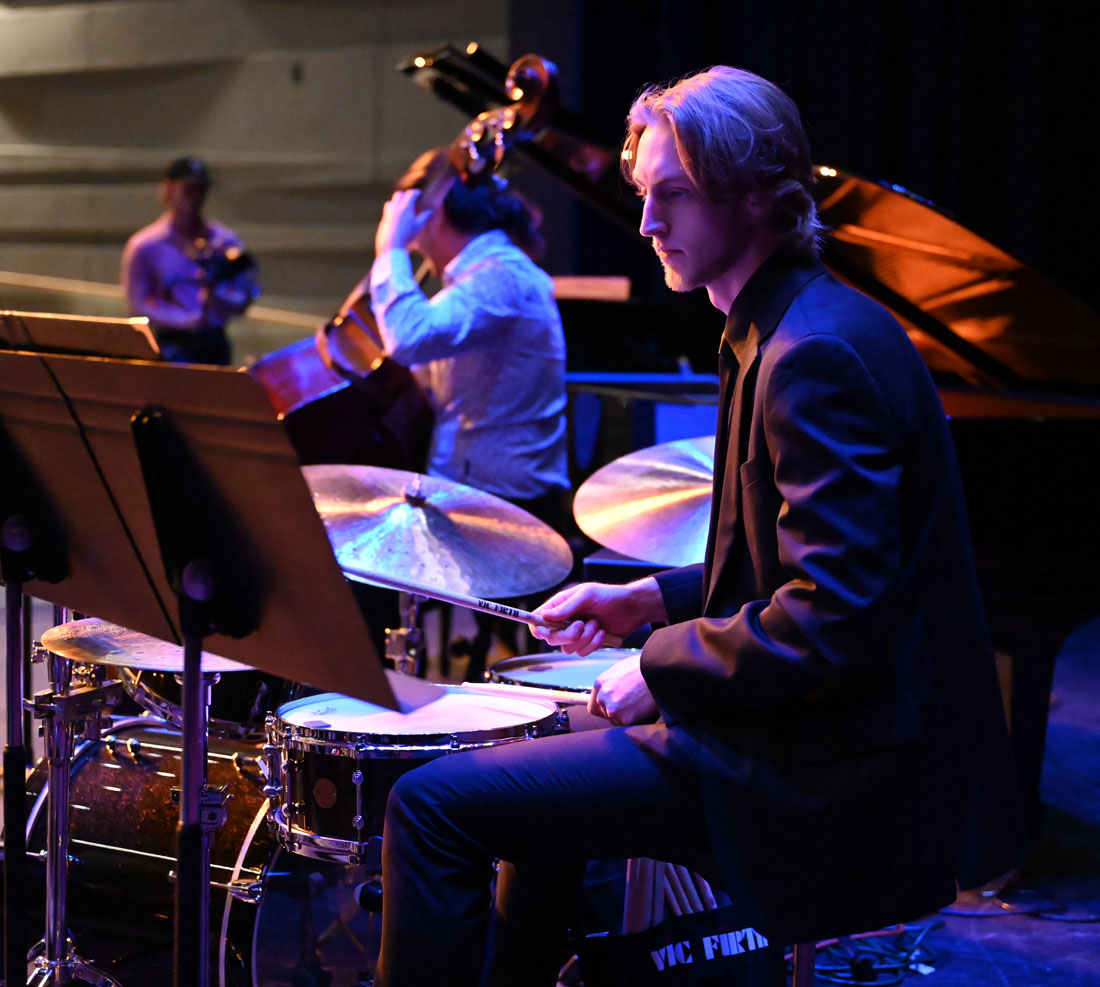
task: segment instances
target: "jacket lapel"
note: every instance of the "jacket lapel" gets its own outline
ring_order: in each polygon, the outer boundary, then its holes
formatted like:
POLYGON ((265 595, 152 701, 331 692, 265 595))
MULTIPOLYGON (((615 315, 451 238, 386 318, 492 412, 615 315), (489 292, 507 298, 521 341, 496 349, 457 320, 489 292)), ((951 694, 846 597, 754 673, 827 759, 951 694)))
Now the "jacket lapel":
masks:
POLYGON ((762 345, 774 332, 798 292, 808 283, 826 271, 819 261, 790 262, 789 258, 776 254, 751 280, 752 293, 748 310, 733 318, 738 309, 736 301, 723 335, 720 351, 720 415, 716 439, 714 482, 705 569, 704 613, 708 612, 724 572, 740 564, 744 530, 741 515, 740 469, 748 456, 748 442, 762 345))

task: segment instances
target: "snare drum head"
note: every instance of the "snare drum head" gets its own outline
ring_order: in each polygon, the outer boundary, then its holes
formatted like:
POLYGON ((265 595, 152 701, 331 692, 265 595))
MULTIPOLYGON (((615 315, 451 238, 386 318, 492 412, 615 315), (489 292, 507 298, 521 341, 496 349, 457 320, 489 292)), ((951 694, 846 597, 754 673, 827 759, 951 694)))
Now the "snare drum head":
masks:
POLYGON ((622 659, 640 654, 639 649, 601 649, 585 657, 554 652, 509 658, 496 663, 489 669, 492 681, 533 687, 586 693, 591 691, 598 676, 622 659))
POLYGON ((452 735, 512 734, 556 714, 554 704, 535 699, 489 696, 461 691, 457 688, 440 687, 441 697, 409 713, 403 713, 337 693, 326 693, 293 701, 278 708, 278 717, 283 723, 318 736, 326 734, 354 737, 364 743, 376 742, 384 746, 390 738, 427 738, 452 735))

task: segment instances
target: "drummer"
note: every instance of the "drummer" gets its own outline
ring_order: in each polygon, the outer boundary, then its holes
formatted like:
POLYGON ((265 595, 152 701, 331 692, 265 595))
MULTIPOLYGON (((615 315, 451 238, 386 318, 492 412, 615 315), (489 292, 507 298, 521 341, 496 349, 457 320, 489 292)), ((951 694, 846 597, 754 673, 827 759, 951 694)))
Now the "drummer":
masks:
MULTIPOLYGON (((534 211, 497 176, 472 188, 460 181, 443 148, 423 153, 411 166, 384 207, 376 233, 375 258, 369 277, 372 310, 390 357, 412 368, 431 401, 436 415, 427 471, 509 500, 559 531, 567 514, 566 494, 569 487, 566 438, 565 343, 551 278, 535 264, 543 249, 534 211), (409 251, 420 254, 443 287, 428 298, 414 275, 409 251)), ((489 619, 479 616, 479 647, 487 648, 489 619)), ((471 667, 484 659, 484 651, 471 655, 471 667)))
POLYGON ((589 707, 616 726, 443 758, 404 776, 391 791, 384 831, 384 916, 378 987, 493 984, 553 985, 584 858, 652 857, 682 864, 718 883, 740 910, 736 921, 777 944, 854 933, 917 917, 949 903, 957 890, 989 881, 1018 864, 1024 851, 1003 713, 973 567, 959 479, 941 405, 925 367, 900 325, 874 303, 833 279, 821 266, 810 154, 796 107, 779 88, 746 71, 719 66, 642 94, 631 109, 622 165, 643 200, 641 233, 651 239, 673 291, 703 288, 728 319, 721 342, 722 381, 708 562, 620 586, 583 584, 558 593, 536 612, 569 625, 535 633, 567 651, 586 654, 647 624, 656 626, 639 657, 624 660, 597 679, 589 707), (490 922, 489 881, 494 858, 502 860, 494 921, 490 922))

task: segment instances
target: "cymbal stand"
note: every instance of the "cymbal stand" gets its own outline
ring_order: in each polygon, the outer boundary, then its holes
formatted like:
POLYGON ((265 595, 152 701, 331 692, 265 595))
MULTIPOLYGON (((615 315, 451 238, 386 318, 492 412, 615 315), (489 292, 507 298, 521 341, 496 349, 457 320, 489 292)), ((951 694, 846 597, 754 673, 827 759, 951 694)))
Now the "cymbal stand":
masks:
POLYGON ((8 575, 5 590, 7 637, 7 693, 6 700, 7 736, 3 757, 5 838, 4 899, 5 981, 12 984, 16 975, 22 980, 26 970, 26 934, 25 911, 26 861, 25 829, 26 813, 24 790, 27 764, 23 709, 25 685, 24 666, 24 599, 21 581, 8 575))
POLYGON ((28 754, 25 744, 24 705, 26 681, 24 665, 29 649, 28 621, 23 587, 30 580, 56 584, 65 576, 64 540, 55 514, 25 456, 0 421, 0 576, 5 582, 7 678, 6 700, 7 736, 3 757, 5 842, 3 885, 4 981, 12 986, 26 977, 27 941, 25 916, 26 860, 26 821, 25 784, 28 754))
POLYGON ((424 638, 420 613, 420 607, 425 598, 411 593, 401 593, 402 626, 397 628, 386 628, 385 657, 393 661, 395 669, 399 674, 421 676, 424 670, 424 638))
POLYGON ((68 938, 67 899, 69 852, 68 818, 71 767, 77 725, 83 724, 83 738, 90 741, 98 740, 104 711, 123 699, 121 680, 109 680, 98 686, 71 690, 72 668, 71 660, 41 649, 34 654, 35 661, 46 660, 51 688, 37 693, 25 703, 36 719, 45 721, 45 747, 48 766, 46 913, 45 938, 34 950, 33 968, 28 975, 27 984, 33 987, 79 982, 89 983, 98 987, 119 987, 116 981, 93 967, 76 953, 68 938))

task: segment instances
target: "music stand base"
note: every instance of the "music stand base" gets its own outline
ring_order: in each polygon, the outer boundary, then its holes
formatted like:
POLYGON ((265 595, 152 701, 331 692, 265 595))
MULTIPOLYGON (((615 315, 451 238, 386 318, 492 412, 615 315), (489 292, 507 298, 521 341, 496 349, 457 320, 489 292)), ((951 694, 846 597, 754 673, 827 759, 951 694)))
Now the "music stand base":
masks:
MULTIPOLYGON (((51 987, 59 983, 80 983, 89 984, 93 987, 124 987, 120 983, 108 975, 96 969, 85 960, 74 953, 70 953, 66 960, 59 962, 50 962, 41 957, 35 960, 29 969, 27 979, 27 987, 51 987)), ((40 942, 37 948, 43 948, 44 944, 40 942)))

